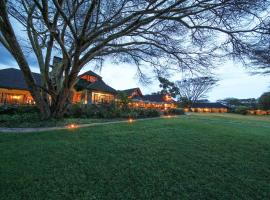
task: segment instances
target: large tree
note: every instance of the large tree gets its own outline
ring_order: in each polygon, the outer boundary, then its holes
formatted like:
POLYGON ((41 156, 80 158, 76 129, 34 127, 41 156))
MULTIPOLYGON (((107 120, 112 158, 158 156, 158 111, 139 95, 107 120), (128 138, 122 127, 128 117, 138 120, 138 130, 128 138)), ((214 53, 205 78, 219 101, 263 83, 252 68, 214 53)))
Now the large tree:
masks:
POLYGON ((178 94, 179 93, 178 89, 175 85, 174 83, 167 79, 163 77, 159 76, 158 79, 160 83, 159 88, 160 86, 161 90, 160 93, 163 94, 168 94, 173 97, 175 98, 178 94))
POLYGON ((259 102, 259 107, 264 110, 270 110, 270 92, 265 92, 267 93, 263 93, 260 97, 259 100, 258 104, 259 102))
POLYGON ((257 74, 270 75, 270 15, 263 20, 261 21, 255 34, 255 37, 256 38, 245 40, 247 39, 243 38, 244 43, 243 47, 240 52, 241 57, 246 57, 248 58, 250 62, 245 62, 245 63, 248 67, 252 69, 252 73, 257 74), (258 34, 258 32, 260 37, 256 37, 258 34))
POLYGON ((186 105, 188 101, 189 106, 189 108, 192 104, 197 102, 198 100, 206 97, 207 93, 208 92, 216 85, 218 81, 216 78, 210 77, 198 77, 194 78, 190 78, 175 82, 177 83, 175 84, 178 89, 180 98, 179 99, 181 104, 181 101, 185 102, 186 105))
POLYGON ((257 100, 254 98, 243 99, 231 98, 227 98, 223 99, 216 101, 231 108, 235 108, 239 106, 243 106, 254 109, 257 107, 257 100))
POLYGON ((222 50, 226 49, 231 52, 241 45, 243 35, 257 30, 256 19, 260 18, 260 13, 266 9, 269 2, 265 0, 112 0, 0 0, 0 42, 14 57, 23 73, 26 82, 36 103, 44 118, 52 117, 60 117, 64 114, 70 94, 80 71, 87 63, 92 66, 102 64, 104 58, 109 57, 121 62, 132 62, 137 65, 139 74, 143 77, 142 64, 152 65, 156 71, 166 71, 166 69, 197 71, 202 72, 211 67, 211 60, 221 55, 222 50), (42 87, 38 86, 32 76, 29 63, 26 57, 24 48, 26 44, 36 56, 42 78, 42 87), (14 31, 18 22, 26 29, 28 44, 21 41, 18 36, 21 32, 14 31), (60 56, 63 60, 52 68, 50 66, 54 55, 60 56))

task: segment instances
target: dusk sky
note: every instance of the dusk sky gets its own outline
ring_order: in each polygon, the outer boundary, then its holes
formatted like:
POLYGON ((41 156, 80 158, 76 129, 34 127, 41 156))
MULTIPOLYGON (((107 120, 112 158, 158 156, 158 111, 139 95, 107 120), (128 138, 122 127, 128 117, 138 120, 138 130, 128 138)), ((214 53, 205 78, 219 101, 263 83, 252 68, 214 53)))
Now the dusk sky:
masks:
MULTIPOLYGON (((216 75, 220 80, 219 85, 209 92, 209 100, 214 101, 224 98, 228 97, 245 98, 257 98, 264 92, 269 91, 270 82, 270 78, 266 76, 255 75, 250 75, 247 70, 243 68, 240 64, 235 63, 231 61, 226 62, 217 67, 214 71, 216 75)), ((146 85, 140 84, 136 75, 136 66, 125 64, 112 64, 109 60, 105 62, 104 67, 100 70, 96 70, 95 72, 101 75, 104 81, 112 87, 118 90, 131 88, 136 87, 140 87, 144 95, 145 94, 155 92, 159 90, 159 85, 158 81, 154 79, 154 74, 148 73, 153 79, 152 84, 146 85)), ((14 68, 18 68, 18 66, 10 54, 0 45, 0 69, 13 67, 14 68)), ((40 72, 34 58, 29 57, 29 61, 34 72, 40 72)), ((175 74, 168 79, 172 80, 179 80, 184 77, 180 74, 175 74)), ((81 71, 93 70, 93 67, 87 66, 81 71)))

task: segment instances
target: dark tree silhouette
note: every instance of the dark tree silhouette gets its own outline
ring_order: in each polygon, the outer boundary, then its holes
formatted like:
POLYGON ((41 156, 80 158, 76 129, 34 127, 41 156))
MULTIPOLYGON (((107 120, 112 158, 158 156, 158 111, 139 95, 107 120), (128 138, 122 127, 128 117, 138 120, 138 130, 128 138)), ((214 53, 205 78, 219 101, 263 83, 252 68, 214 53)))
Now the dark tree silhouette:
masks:
POLYGON ((91 66, 100 65, 107 56, 119 62, 130 62, 137 65, 139 74, 142 78, 144 74, 141 67, 145 64, 151 65, 157 71, 165 71, 169 69, 185 70, 202 72, 212 67, 211 61, 221 55, 222 49, 232 52, 243 43, 241 39, 245 34, 257 31, 256 19, 260 18, 259 14, 267 8, 269 2, 265 0, 112 0, 0 0, 0 42, 14 57, 23 73, 24 77, 34 99, 44 118, 63 116, 67 106, 71 91, 76 82, 80 71, 88 62, 91 66), (33 52, 37 59, 42 79, 42 87, 38 86, 32 76, 29 64, 27 60, 24 48, 25 46, 33 52), (20 32, 15 32, 14 18, 25 28, 27 35, 27 42, 18 39, 20 32), (55 55, 61 57, 62 61, 50 68, 52 59, 55 55))
POLYGON ((257 27, 257 30, 252 34, 247 37, 242 37, 241 47, 239 47, 237 52, 238 56, 248 68, 252 70, 251 72, 254 74, 258 74, 269 75, 270 73, 270 22, 269 9, 267 13, 267 16, 263 19, 261 19, 260 23, 257 27), (246 59, 244 58, 248 58, 248 60, 246 59))
POLYGON ((179 92, 180 100, 184 101, 186 105, 188 101, 189 105, 190 106, 194 103, 195 103, 200 99, 205 98, 207 93, 208 92, 217 84, 218 80, 212 77, 195 77, 197 78, 192 78, 186 79, 179 81, 177 81, 175 85, 177 86, 179 92))
POLYGON ((168 94, 173 97, 176 97, 179 93, 178 89, 173 82, 172 82, 165 78, 159 76, 158 79, 160 83, 159 87, 163 89, 159 92, 162 94, 168 94))
POLYGON ((259 107, 264 110, 270 110, 270 92, 265 92, 267 93, 262 94, 260 98, 259 99, 258 104, 259 102, 259 107))
POLYGON ((226 98, 224 99, 219 100, 216 102, 218 102, 229 107, 230 108, 235 108, 239 106, 243 106, 247 107, 251 109, 255 109, 258 105, 257 105, 258 103, 256 99, 254 98, 243 99, 231 98, 226 98))

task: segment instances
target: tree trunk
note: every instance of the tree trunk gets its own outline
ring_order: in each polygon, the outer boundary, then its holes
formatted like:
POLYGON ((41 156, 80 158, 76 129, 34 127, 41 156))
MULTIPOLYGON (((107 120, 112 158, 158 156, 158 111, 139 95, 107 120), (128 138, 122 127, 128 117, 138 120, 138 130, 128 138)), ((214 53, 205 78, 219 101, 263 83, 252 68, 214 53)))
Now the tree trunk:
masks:
POLYGON ((41 102, 43 103, 38 103, 37 106, 39 110, 41 115, 41 119, 44 120, 49 119, 51 116, 51 112, 50 107, 48 101, 47 103, 45 102, 41 102))
POLYGON ((27 61, 20 46, 10 23, 6 10, 6 5, 3 1, 0 5, 0 15, 3 19, 1 25, 0 23, 1 32, 3 35, 6 41, 6 46, 17 62, 23 74, 26 84, 27 85, 32 96, 35 101, 37 106, 40 111, 42 119, 46 119, 49 118, 51 114, 49 106, 49 103, 45 101, 42 97, 41 93, 41 89, 37 86, 27 61))
POLYGON ((69 103, 69 98, 71 94, 71 90, 68 88, 63 88, 52 103, 51 108, 51 117, 56 118, 62 118, 66 112, 68 106, 70 102, 69 103))

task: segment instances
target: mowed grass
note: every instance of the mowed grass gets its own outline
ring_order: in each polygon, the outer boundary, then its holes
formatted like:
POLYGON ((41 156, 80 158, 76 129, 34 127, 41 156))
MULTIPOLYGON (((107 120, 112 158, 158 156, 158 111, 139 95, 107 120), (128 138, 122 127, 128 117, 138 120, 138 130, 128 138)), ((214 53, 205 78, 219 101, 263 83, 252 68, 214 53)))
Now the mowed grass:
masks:
POLYGON ((132 123, 108 125, 75 130, 38 133, 8 134, 0 133, 0 198, 9 200, 16 199, 76 199, 80 200, 87 199, 93 200, 102 199, 120 199, 124 200, 133 199, 151 199, 155 200, 166 199, 269 199, 270 195, 270 118, 251 117, 228 115, 189 115, 176 118, 151 120, 132 123))

